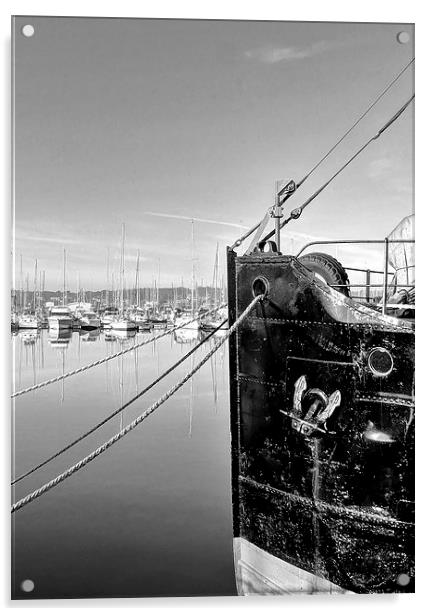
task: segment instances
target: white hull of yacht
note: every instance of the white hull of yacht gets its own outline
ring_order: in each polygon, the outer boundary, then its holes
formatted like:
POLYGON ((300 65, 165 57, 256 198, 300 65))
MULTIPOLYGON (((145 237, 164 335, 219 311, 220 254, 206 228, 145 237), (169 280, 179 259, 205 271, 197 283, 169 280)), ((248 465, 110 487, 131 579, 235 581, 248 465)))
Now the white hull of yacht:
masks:
POLYGON ((20 317, 18 320, 18 325, 19 329, 38 329, 39 327, 39 322, 37 318, 35 317, 20 317))
POLYGON ((67 330, 72 328, 72 318, 68 317, 64 317, 50 316, 48 319, 48 325, 49 329, 56 330, 67 330))
POLYGON ((127 319, 123 319, 121 320, 112 321, 111 324, 111 329, 117 331, 129 331, 136 330, 137 326, 135 322, 131 320, 127 319))

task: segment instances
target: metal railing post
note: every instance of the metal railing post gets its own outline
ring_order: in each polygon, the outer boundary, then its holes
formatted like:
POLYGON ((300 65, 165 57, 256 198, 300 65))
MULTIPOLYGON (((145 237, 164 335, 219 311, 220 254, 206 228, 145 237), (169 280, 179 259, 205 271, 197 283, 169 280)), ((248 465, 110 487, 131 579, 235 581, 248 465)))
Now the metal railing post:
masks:
POLYGON ((384 243, 384 270, 383 293, 383 303, 382 312, 385 316, 386 312, 387 295, 388 287, 388 267, 389 245, 388 238, 385 238, 384 243))
POLYGON ((366 301, 369 302, 370 302, 370 275, 371 273, 369 269, 367 269, 366 272, 366 301))

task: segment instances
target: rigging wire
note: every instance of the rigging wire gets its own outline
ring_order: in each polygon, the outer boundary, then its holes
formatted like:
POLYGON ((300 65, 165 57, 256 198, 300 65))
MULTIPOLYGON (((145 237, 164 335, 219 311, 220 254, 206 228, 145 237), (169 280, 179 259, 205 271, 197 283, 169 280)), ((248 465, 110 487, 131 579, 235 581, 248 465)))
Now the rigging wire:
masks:
MULTIPOLYGON (((288 218, 282 221, 280 225, 280 230, 291 220, 299 218, 303 211, 327 186, 365 150, 373 141, 378 139, 400 116, 406 109, 414 99, 415 95, 413 94, 410 98, 394 115, 391 119, 387 121, 377 133, 372 137, 341 167, 317 190, 299 207, 292 210, 288 218)), ((260 242, 264 242, 271 238, 275 233, 275 229, 269 232, 260 242)))
POLYGON ((213 330, 196 345, 185 354, 152 382, 128 401, 94 426, 61 449, 40 463, 36 465, 12 481, 10 485, 14 485, 43 467, 64 453, 96 431, 141 397, 156 385, 196 351, 216 333, 220 329, 224 326, 228 319, 225 319, 220 325, 213 330))
POLYGON ((306 180, 328 157, 338 146, 354 129, 371 110, 383 97, 414 62, 415 58, 412 59, 398 74, 380 94, 376 98, 364 112, 341 137, 331 148, 313 167, 301 180, 297 185, 298 189, 306 180))
MULTIPOLYGON (((297 190, 310 176, 328 157, 342 142, 383 97, 414 62, 416 58, 412 58, 409 63, 405 66, 379 95, 374 100, 364 112, 358 118, 351 126, 328 151, 308 172, 296 185, 297 190)), ((230 248, 233 249, 240 245, 246 239, 260 227, 261 221, 259 221, 255 226, 251 228, 235 242, 230 248)), ((272 205, 267 209, 272 209, 272 205)))

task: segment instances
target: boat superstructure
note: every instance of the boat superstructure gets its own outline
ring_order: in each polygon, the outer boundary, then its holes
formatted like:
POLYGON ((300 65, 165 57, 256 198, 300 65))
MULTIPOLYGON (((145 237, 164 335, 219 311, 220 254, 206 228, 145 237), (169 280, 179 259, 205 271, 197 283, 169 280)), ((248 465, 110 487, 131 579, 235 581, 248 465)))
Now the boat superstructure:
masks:
POLYGON ((48 320, 48 325, 49 329, 56 330, 63 330, 72 329, 73 321, 73 316, 69 307, 67 306, 55 306, 50 309, 48 320))
POLYGON ((119 309, 116 307, 112 306, 108 306, 104 311, 101 317, 101 324, 103 328, 108 328, 108 330, 111 326, 112 322, 118 320, 119 314, 119 309))
POLYGON ((112 330, 123 331, 132 331, 137 329, 137 324, 131 319, 127 317, 122 318, 117 320, 113 320, 111 323, 111 328, 112 330))
POLYGON ((40 326, 40 320, 37 314, 31 312, 27 312, 17 317, 18 329, 38 329, 40 326))
POLYGON ((199 321, 197 317, 195 320, 191 311, 185 311, 179 315, 174 318, 174 327, 184 330, 199 331, 199 321))
POLYGON ((141 330, 149 330, 152 328, 152 324, 149 319, 147 311, 140 307, 135 307, 129 314, 129 318, 135 323, 137 328, 141 330))
POLYGON ((220 328, 221 330, 228 329, 228 323, 224 323, 226 322, 228 317, 228 313, 226 308, 221 308, 208 316, 203 318, 200 322, 200 328, 204 331, 212 331, 217 328, 220 328))
POLYGON ((85 311, 80 315, 79 320, 81 329, 98 329, 101 325, 101 320, 98 316, 94 311, 85 311))

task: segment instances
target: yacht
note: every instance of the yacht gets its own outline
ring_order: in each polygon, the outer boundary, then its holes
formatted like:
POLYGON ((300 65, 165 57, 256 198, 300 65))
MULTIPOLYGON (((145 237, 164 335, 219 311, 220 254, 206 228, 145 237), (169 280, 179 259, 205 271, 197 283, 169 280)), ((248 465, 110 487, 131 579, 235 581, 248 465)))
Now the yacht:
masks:
POLYGON ((138 307, 130 313, 130 319, 135 322, 137 327, 141 330, 149 330, 152 328, 152 324, 148 318, 146 312, 142 308, 138 307))
POLYGON ((167 325, 167 318, 159 313, 155 313, 150 319, 150 323, 151 322, 154 328, 165 328, 167 325))
POLYGON ((202 319, 200 323, 200 328, 204 331, 212 331, 217 328, 220 327, 220 329, 228 329, 228 322, 221 327, 221 324, 228 320, 228 313, 226 309, 222 308, 214 313, 215 314, 210 314, 202 319))
POLYGON ((101 324, 103 328, 110 328, 112 324, 112 322, 118 320, 119 318, 119 311, 117 307, 110 306, 105 309, 101 319, 101 324))
POLYGON ((95 312, 91 311, 86 311, 80 316, 79 321, 82 329, 87 329, 87 330, 100 328, 102 322, 95 312))
POLYGON ((111 324, 111 329, 118 331, 129 331, 136 330, 137 326, 136 322, 131 319, 126 317, 122 317, 112 321, 111 324))
POLYGON ((72 315, 70 309, 66 306, 56 306, 51 309, 50 314, 48 318, 48 325, 49 329, 57 330, 64 329, 68 330, 72 328, 73 322, 72 315))
POLYGON ((37 315, 33 313, 25 313, 20 315, 18 319, 18 325, 19 329, 39 329, 39 320, 37 315))
POLYGON ((192 322, 191 320, 193 317, 191 313, 184 313, 180 315, 175 317, 174 322, 174 327, 181 329, 186 329, 196 331, 199 329, 199 322, 198 318, 192 322))

